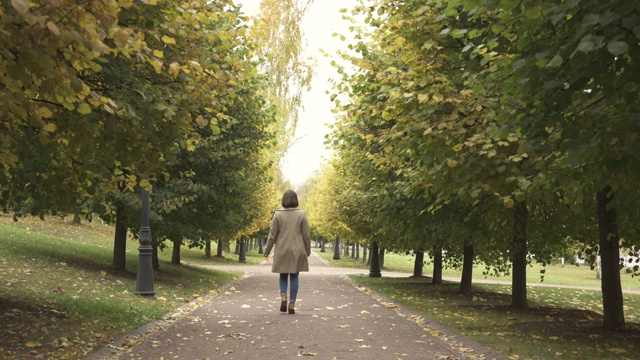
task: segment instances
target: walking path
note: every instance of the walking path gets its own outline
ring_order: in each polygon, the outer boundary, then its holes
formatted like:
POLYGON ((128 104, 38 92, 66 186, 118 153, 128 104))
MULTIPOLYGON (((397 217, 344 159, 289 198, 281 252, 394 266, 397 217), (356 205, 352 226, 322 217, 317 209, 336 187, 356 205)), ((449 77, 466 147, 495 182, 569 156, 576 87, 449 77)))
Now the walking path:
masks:
MULTIPOLYGON (((476 343, 404 308, 384 297, 354 283, 344 275, 350 273, 369 273, 364 270, 348 269, 327 266, 314 252, 310 258, 311 272, 300 274, 300 287, 295 316, 279 312, 278 275, 270 272, 270 266, 212 266, 217 269, 246 271, 246 275, 223 289, 219 295, 202 298, 180 310, 165 320, 150 324, 128 335, 116 344, 104 348, 86 358, 91 360, 104 359, 294 359, 300 356, 308 356, 318 360, 367 359, 502 359, 476 343)), ((408 276, 385 272, 383 276, 408 276)))

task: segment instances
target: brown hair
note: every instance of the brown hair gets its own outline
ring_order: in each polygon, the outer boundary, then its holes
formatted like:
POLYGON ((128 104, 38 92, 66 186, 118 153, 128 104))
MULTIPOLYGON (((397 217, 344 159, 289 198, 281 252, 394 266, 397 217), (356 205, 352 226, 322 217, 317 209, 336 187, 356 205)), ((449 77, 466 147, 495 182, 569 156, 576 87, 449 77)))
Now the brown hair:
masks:
POLYGON ((282 200, 282 204, 283 208, 293 208, 298 207, 299 203, 298 202, 298 198, 296 192, 292 190, 286 190, 283 195, 282 200))

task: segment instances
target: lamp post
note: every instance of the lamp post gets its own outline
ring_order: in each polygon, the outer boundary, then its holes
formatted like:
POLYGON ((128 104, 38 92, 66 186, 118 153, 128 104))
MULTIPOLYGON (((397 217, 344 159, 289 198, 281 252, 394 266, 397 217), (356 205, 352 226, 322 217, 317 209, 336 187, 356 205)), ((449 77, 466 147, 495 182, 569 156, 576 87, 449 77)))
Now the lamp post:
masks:
POLYGON ((242 263, 246 263, 246 237, 243 235, 242 235, 239 242, 239 248, 240 246, 239 253, 239 262, 242 263))
POLYGON ((378 243, 374 241, 370 252, 370 268, 369 277, 380 278, 381 276, 380 266, 379 259, 379 254, 378 243))
POLYGON ((150 211, 149 202, 149 193, 144 189, 142 189, 142 196, 141 226, 139 240, 139 258, 137 275, 136 280, 136 294, 144 296, 155 296, 154 283, 154 278, 152 264, 152 254, 153 250, 152 245, 152 238, 149 223, 149 215, 150 211))

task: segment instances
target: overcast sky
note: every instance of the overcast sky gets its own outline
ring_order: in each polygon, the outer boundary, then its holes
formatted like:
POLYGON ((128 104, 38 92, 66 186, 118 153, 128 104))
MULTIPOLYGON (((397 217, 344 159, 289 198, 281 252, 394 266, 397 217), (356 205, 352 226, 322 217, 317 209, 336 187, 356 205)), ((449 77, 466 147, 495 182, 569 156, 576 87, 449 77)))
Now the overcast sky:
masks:
MULTIPOLYGON (((330 131, 326 125, 332 123, 334 119, 332 112, 333 104, 325 92, 331 89, 328 79, 338 77, 330 63, 336 51, 343 45, 340 40, 331 36, 336 32, 344 35, 348 34, 348 23, 342 19, 342 14, 338 11, 342 8, 353 6, 356 2, 349 0, 315 0, 303 21, 302 28, 305 33, 306 45, 305 57, 310 56, 314 57, 317 63, 316 72, 312 81, 312 89, 303 95, 303 108, 300 112, 297 132, 295 138, 300 140, 291 146, 283 161, 282 166, 284 177, 290 181, 295 189, 300 186, 322 163, 329 153, 324 144, 325 136, 330 131), (327 58, 320 53, 321 48, 331 56, 327 58)), ((259 9, 260 0, 240 0, 236 2, 242 5, 246 15, 254 15, 259 9)))

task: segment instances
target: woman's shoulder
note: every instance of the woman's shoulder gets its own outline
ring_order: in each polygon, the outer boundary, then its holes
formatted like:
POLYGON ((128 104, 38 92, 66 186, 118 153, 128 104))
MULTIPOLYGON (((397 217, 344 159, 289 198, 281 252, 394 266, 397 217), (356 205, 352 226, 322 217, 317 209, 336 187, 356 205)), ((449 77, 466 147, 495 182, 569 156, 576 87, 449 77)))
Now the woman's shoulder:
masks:
POLYGON ((288 214, 292 215, 297 214, 302 215, 306 215, 304 211, 302 209, 295 207, 297 208, 282 208, 275 211, 275 215, 278 216, 288 216, 288 214))

